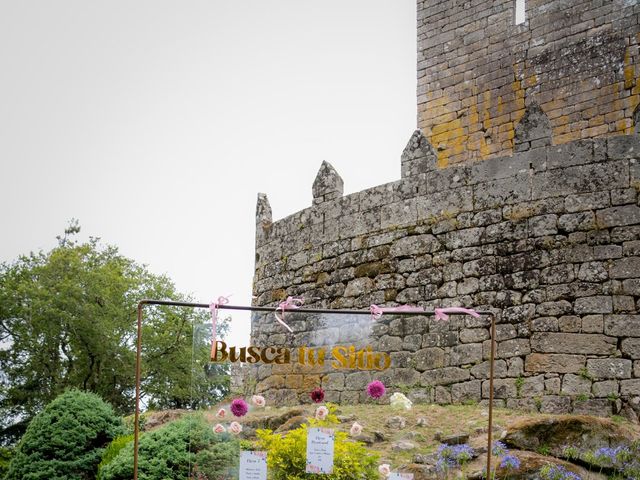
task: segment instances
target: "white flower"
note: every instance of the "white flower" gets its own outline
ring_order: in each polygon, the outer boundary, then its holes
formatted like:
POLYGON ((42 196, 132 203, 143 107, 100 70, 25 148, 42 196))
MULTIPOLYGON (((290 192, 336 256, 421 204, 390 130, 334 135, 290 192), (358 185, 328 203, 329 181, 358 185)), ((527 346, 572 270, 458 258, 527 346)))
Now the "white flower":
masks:
POLYGON ((265 399, 263 396, 259 395, 253 395, 251 399, 253 404, 258 407, 264 407, 266 403, 265 399))
POLYGON ((352 426, 351 425, 350 434, 352 436, 356 436, 362 433, 363 428, 359 423, 355 422, 354 422, 352 426))
POLYGON ((242 427, 239 423, 234 421, 229 425, 229 431, 234 434, 238 434, 242 432, 242 427))
POLYGON ((220 424, 216 424, 213 428, 214 433, 222 433, 226 432, 226 428, 222 425, 220 424))
POLYGON ((318 420, 323 420, 328 416, 329 412, 328 408, 325 406, 322 406, 318 407, 315 414, 315 418, 318 420))
POLYGON ((390 403, 393 408, 409 410, 412 408, 412 402, 402 393, 397 392, 392 395, 390 399, 390 403))
POLYGON ((387 477, 389 476, 391 472, 390 465, 388 464, 380 464, 378 468, 379 473, 385 477, 387 477))

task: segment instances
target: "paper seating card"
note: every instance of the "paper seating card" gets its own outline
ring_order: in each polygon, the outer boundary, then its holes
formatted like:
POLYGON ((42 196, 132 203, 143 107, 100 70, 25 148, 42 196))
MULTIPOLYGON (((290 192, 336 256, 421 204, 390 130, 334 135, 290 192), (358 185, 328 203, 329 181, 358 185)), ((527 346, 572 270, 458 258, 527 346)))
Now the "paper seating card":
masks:
POLYGON ((413 474, 409 473, 401 473, 393 472, 389 475, 388 480, 413 480, 414 476, 413 474))
POLYGON ((267 480, 267 452, 259 451, 241 451, 240 457, 239 480, 267 480))
POLYGON ((333 429, 319 428, 308 428, 306 470, 307 473, 330 474, 333 472, 334 451, 334 443, 335 437, 333 429))

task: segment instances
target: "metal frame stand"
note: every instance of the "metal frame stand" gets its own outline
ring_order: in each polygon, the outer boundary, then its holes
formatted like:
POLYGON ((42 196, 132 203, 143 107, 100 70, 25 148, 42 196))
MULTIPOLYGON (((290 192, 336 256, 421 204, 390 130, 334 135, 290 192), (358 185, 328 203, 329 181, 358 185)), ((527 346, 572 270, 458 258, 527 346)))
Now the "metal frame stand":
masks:
MULTIPOLYGON (((209 308, 210 304, 147 299, 139 301, 137 308, 137 330, 136 353, 135 382, 135 409, 134 432, 134 469, 133 476, 134 480, 138 480, 138 458, 139 436, 140 399, 141 381, 142 322, 143 318, 143 306, 148 305, 172 306, 192 308, 209 308)), ((491 479, 492 441, 493 420, 494 376, 495 351, 496 343, 496 322, 493 312, 487 311, 477 311, 478 314, 488 316, 491 320, 491 338, 489 388, 489 402, 487 442, 487 461, 486 465, 487 479, 491 479)), ((328 309, 295 308, 295 313, 323 313, 332 314, 371 315, 370 310, 328 309)), ((274 312, 275 307, 237 306, 230 305, 218 305, 219 309, 250 311, 274 312)), ((415 312, 396 311, 387 313, 394 315, 402 316, 435 315, 435 311, 415 312)), ((462 312, 455 315, 467 315, 462 312)))

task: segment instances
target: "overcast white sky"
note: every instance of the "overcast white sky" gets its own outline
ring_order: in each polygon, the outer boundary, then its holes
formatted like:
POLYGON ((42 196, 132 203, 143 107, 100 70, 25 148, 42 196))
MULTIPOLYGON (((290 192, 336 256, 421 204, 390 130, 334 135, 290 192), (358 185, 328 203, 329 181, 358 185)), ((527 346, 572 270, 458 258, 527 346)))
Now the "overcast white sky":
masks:
MULTIPOLYGON (((416 45, 415 0, 199 0, 175 1, 157 0, 99 1, 73 0, 0 0, 0 218, 1 224, 0 261, 9 261, 32 250, 52 248, 71 217, 80 219, 83 237, 98 236, 157 273, 167 273, 181 290, 206 303, 221 294, 233 293, 232 304, 250 304, 254 262, 255 206, 257 192, 267 192, 276 220, 311 205, 311 186, 322 160, 331 162, 344 179, 346 194, 400 178, 400 154, 416 126, 415 73, 416 45)), ((231 342, 243 342, 249 329, 247 319, 235 318, 231 342)))

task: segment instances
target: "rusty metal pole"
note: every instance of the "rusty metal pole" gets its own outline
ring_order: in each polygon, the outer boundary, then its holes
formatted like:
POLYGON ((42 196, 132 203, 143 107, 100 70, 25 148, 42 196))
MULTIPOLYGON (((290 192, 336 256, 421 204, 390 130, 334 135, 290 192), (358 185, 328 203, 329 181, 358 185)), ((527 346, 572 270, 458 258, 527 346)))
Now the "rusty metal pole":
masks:
POLYGON ((490 362, 489 385, 489 408, 488 429, 487 438, 488 436, 487 453, 487 480, 491 480, 492 441, 493 419, 494 384, 494 366, 496 342, 496 325, 495 316, 491 315, 491 336, 490 362))
POLYGON ((139 302, 137 309, 137 344, 136 349, 135 394, 135 408, 134 431, 134 454, 133 479, 137 480, 138 476, 138 456, 139 434, 140 401, 141 379, 141 357, 142 335, 142 309, 145 302, 139 302))

